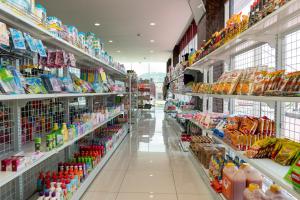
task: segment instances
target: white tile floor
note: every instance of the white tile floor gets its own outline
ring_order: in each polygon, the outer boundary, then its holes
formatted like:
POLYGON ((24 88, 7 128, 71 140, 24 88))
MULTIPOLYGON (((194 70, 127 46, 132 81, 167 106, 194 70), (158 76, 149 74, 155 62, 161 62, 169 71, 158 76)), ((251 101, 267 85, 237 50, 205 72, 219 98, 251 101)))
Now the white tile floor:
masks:
POLYGON ((213 199, 200 177, 197 173, 193 165, 185 153, 181 152, 177 140, 176 130, 165 120, 163 111, 158 110, 154 113, 144 113, 137 126, 130 137, 128 136, 121 145, 108 163, 95 179, 83 198, 85 200, 144 200, 148 199, 159 200, 209 200, 213 199))

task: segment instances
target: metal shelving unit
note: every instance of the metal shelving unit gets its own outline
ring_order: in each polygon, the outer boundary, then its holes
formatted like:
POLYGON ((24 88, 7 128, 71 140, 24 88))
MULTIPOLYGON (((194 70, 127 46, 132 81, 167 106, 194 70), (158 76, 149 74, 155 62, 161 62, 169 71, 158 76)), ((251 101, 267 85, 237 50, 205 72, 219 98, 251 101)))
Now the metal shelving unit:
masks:
MULTIPOLYGON (((185 73, 192 73, 197 77, 198 73, 203 73, 204 78, 203 83, 213 83, 215 79, 213 72, 215 68, 222 66, 225 72, 234 69, 245 69, 249 67, 260 66, 266 65, 275 67, 275 69, 286 69, 287 72, 299 71, 299 56, 300 49, 298 44, 300 44, 300 1, 296 0, 291 0, 277 10, 266 17, 227 43, 212 52, 189 67, 185 69, 185 73)), ((258 117, 266 116, 275 121, 277 126, 276 132, 278 138, 284 137, 295 141, 300 142, 299 122, 300 118, 298 106, 300 102, 300 97, 274 96, 229 95, 189 93, 184 93, 178 90, 176 93, 199 98, 203 100, 203 112, 213 112, 215 105, 213 103, 215 99, 220 99, 223 103, 223 110, 218 112, 237 114, 252 115, 258 117)), ((282 187, 291 195, 296 199, 300 199, 300 193, 295 190, 292 185, 286 182, 283 178, 289 170, 289 166, 282 166, 269 159, 250 159, 245 156, 244 152, 236 150, 215 135, 209 130, 200 125, 196 121, 192 120, 191 121, 217 142, 225 146, 228 151, 233 153, 260 171, 263 175, 282 187)), ((205 174, 205 170, 198 166, 201 174, 205 174)), ((220 199, 218 195, 214 198, 220 199)), ((208 179, 203 176, 205 181, 208 179)))
MULTIPOLYGON (((56 170, 58 162, 64 162, 70 159, 78 145, 83 140, 94 139, 94 134, 103 126, 114 121, 118 116, 127 113, 122 103, 117 103, 116 96, 127 96, 128 92, 109 92, 107 93, 65 93, 43 94, 0 95, 0 112, 4 115, 0 117, 1 130, 0 139, 0 159, 6 158, 14 155, 31 155, 35 152, 33 138, 37 135, 41 135, 43 144, 46 136, 51 130, 54 123, 72 122, 76 121, 76 117, 81 117, 86 114, 89 121, 84 121, 82 131, 78 136, 67 141, 61 146, 49 151, 43 150, 40 155, 26 164, 16 172, 0 172, 0 200, 14 199, 18 200, 29 199, 36 193, 36 179, 40 171, 45 170, 56 170)), ((49 48, 54 48, 63 50, 68 53, 72 53, 76 59, 76 72, 80 73, 83 70, 95 70, 102 68, 114 80, 118 80, 125 81, 126 76, 126 72, 120 69, 118 64, 106 61, 89 54, 82 49, 62 39, 55 36, 48 31, 46 27, 38 22, 33 14, 25 12, 13 5, 0 2, 0 15, 1 21, 9 26, 30 34, 33 38, 42 40, 44 45, 49 48)), ((79 199, 84 193, 95 177, 107 162, 124 139, 128 132, 128 125, 125 125, 119 134, 119 138, 115 143, 113 149, 106 154, 78 190, 77 190, 71 199, 79 199)), ((19 67, 20 61, 27 61, 35 59, 35 57, 23 59, 21 54, 14 61, 14 66, 19 67)), ((62 75, 66 75, 69 69, 65 68, 62 75)))

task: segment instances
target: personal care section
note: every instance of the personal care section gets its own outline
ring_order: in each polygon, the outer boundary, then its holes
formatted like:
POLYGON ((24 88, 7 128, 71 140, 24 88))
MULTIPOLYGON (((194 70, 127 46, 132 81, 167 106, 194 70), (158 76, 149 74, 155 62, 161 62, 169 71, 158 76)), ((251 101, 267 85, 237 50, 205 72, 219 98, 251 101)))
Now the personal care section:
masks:
POLYGON ((131 103, 127 91, 131 91, 131 84, 126 83, 128 79, 124 66, 114 60, 105 50, 103 43, 97 35, 91 32, 81 32, 74 26, 64 24, 61 20, 47 12, 44 6, 29 0, 6 0, 0 2, 0 126, 0 158, 1 162, 0 183, 0 199, 79 199, 85 192, 93 180, 107 162, 126 136, 128 132, 128 113, 131 103))
POLYGON ((212 35, 210 39, 202 44, 198 51, 192 51, 183 61, 173 68, 169 68, 168 75, 169 97, 164 110, 170 117, 174 118, 183 129, 180 137, 181 143, 188 147, 190 157, 202 178, 209 184, 212 193, 216 199, 299 199, 300 134, 299 129, 300 122, 299 101, 299 55, 300 33, 299 28, 300 2, 296 0, 288 1, 254 1, 248 14, 234 14, 227 22, 225 28, 212 35))

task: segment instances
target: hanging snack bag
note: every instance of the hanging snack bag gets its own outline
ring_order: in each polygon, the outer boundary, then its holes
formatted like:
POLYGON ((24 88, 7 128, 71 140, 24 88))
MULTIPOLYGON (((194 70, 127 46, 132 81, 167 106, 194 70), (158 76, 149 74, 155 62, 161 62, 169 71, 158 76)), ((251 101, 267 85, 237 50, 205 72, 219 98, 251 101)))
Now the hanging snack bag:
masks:
POLYGON ((47 12, 45 8, 40 4, 36 4, 35 8, 35 12, 36 16, 40 19, 38 20, 43 24, 45 24, 47 20, 47 12))
POLYGON ((38 52, 41 58, 42 57, 47 57, 46 49, 45 48, 42 41, 40 40, 34 40, 36 41, 36 45, 38 52))
POLYGON ((0 45, 3 45, 7 47, 10 46, 9 41, 9 32, 8 32, 6 24, 5 24, 1 22, 0 23, 0 45))
POLYGON ((255 134, 256 131, 258 126, 258 120, 255 118, 251 118, 247 116, 246 116, 241 119, 241 123, 239 129, 239 131, 243 133, 244 134, 255 134))
POLYGON ((66 53, 64 52, 66 51, 61 50, 57 50, 56 53, 55 66, 58 68, 67 66, 68 58, 66 53))
POLYGON ((54 50, 48 50, 47 63, 47 67, 51 68, 55 68, 56 67, 55 63, 56 57, 56 51, 54 50))
POLYGON ((31 35, 30 35, 26 33, 24 33, 24 37, 25 37, 27 43, 30 50, 35 53, 38 53, 37 46, 36 48, 36 43, 35 39, 32 38, 31 35))
POLYGON ((12 28, 8 29, 10 30, 12 38, 13 44, 15 49, 22 50, 26 50, 25 40, 23 36, 22 32, 12 28))

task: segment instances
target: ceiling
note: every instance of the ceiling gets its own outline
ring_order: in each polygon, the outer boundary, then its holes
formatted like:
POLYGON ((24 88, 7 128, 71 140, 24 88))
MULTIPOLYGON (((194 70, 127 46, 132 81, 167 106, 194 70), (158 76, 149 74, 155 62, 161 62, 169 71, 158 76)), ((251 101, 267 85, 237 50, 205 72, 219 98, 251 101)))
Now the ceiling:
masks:
POLYGON ((190 8, 186 0, 50 0, 36 0, 47 8, 47 16, 55 16, 61 19, 64 24, 75 25, 80 31, 87 32, 91 31, 97 34, 104 42, 106 50, 117 60, 121 62, 166 62, 170 56, 173 48, 180 38, 184 31, 191 21, 192 15, 190 8), (150 26, 150 22, 155 22, 156 26, 150 26), (101 23, 98 27, 94 26, 95 23, 101 23), (141 38, 136 35, 141 33, 141 38), (107 42, 110 40, 114 41, 111 43, 107 42), (153 44, 149 40, 154 40, 153 44))

